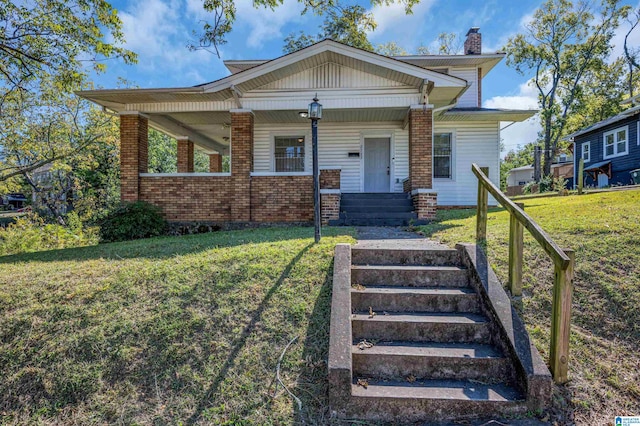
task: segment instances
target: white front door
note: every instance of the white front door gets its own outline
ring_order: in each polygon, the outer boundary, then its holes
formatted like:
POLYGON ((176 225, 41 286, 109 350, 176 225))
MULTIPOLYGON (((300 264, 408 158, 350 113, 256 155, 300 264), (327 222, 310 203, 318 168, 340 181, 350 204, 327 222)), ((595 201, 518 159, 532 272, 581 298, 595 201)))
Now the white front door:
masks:
POLYGON ((364 138, 364 192, 390 192, 390 138, 386 137, 379 137, 375 138, 364 138))
POLYGON ((598 186, 599 188, 603 188, 608 186, 609 184, 608 176, 607 175, 603 173, 599 173, 597 178, 598 186))

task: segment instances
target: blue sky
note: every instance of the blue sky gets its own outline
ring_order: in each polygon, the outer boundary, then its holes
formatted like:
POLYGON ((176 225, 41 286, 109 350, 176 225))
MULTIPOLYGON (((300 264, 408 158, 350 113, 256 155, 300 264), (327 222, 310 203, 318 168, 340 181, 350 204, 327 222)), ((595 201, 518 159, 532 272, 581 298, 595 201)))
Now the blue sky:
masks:
MULTIPOLYGON (((121 18, 127 47, 138 54, 138 64, 131 66, 124 65, 118 61, 109 61, 106 73, 93 77, 96 84, 104 88, 115 88, 120 77, 142 88, 188 86, 218 79, 229 74, 221 61, 228 59, 271 59, 282 55, 283 40, 288 34, 302 30, 315 34, 323 19, 312 14, 301 15, 302 5, 296 0, 287 0, 275 11, 253 8, 251 0, 236 0, 237 18, 227 44, 221 47, 221 58, 205 50, 189 51, 186 46, 196 39, 192 32, 201 30, 202 23, 208 16, 202 8, 202 0, 112 0, 112 5, 118 9, 121 18)), ((464 36, 470 27, 479 25, 483 38, 483 53, 497 52, 511 36, 519 32, 541 2, 529 0, 422 0, 414 9, 413 15, 405 15, 401 5, 371 7, 370 3, 360 2, 363 6, 372 11, 379 26, 369 37, 374 45, 394 41, 412 54, 419 45, 431 46, 437 52, 436 36, 442 32, 456 32, 464 36)), ((536 93, 526 84, 531 76, 522 76, 507 67, 504 60, 483 80, 483 107, 529 109, 536 108, 536 93)), ((510 127, 501 134, 507 150, 534 140, 540 126, 534 119, 510 127)), ((623 34, 618 34, 614 40, 616 52, 621 52, 623 34)), ((640 44, 640 31, 636 31, 635 38, 636 44, 640 44)), ((627 3, 638 7, 634 0, 627 3)))

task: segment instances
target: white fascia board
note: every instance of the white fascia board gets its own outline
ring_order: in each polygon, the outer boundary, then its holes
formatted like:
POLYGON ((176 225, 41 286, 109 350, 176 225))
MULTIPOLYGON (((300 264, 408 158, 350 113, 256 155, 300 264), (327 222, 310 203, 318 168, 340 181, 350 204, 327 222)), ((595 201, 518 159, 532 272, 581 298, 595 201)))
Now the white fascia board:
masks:
POLYGON ((422 79, 426 79, 436 82, 440 81, 444 85, 448 85, 456 87, 463 87, 467 84, 466 80, 457 77, 445 75, 394 59, 348 46, 329 40, 324 40, 316 44, 249 69, 240 72, 203 86, 204 92, 214 92, 228 88, 233 84, 237 85, 276 70, 323 52, 328 51, 342 55, 407 74, 422 79))

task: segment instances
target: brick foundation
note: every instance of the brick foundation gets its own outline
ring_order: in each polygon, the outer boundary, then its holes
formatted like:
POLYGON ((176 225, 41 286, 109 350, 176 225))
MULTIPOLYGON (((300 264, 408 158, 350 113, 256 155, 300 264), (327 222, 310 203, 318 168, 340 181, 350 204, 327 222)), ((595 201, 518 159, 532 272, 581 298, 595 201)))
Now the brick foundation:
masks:
POLYGON ((412 108, 409 112, 409 186, 411 191, 424 188, 428 189, 432 188, 432 146, 433 142, 432 125, 433 110, 425 107, 423 108, 412 108))
POLYGON ((231 184, 232 177, 192 176, 179 177, 173 176, 154 177, 145 176, 140 178, 140 199, 161 207, 167 220, 179 222, 187 221, 222 222, 232 221, 231 208, 234 195, 231 184))
POLYGON ((341 171, 340 169, 321 169, 320 172, 320 189, 340 189, 341 171))
POLYGON ((250 221, 259 222, 313 222, 313 176, 253 176, 251 180, 251 192, 250 221))
POLYGON ((193 142, 187 139, 177 139, 177 173, 190 173, 194 172, 194 146, 193 142))
POLYGON ((426 219, 428 220, 435 219, 436 215, 437 205, 437 193, 424 192, 420 192, 414 191, 412 194, 412 199, 414 206, 414 208, 418 216, 418 219, 426 219))
POLYGON ((121 183, 121 200, 131 202, 139 200, 140 189, 139 174, 147 172, 148 166, 148 120, 145 116, 137 114, 120 115, 120 161, 121 183))
POLYGON ((322 225, 327 225, 330 220, 339 220, 341 194, 321 194, 321 219, 322 225))
POLYGON ((213 173, 217 173, 222 172, 222 155, 220 154, 210 154, 209 157, 209 172, 213 173))
POLYGON ((406 193, 410 193, 411 191, 411 187, 409 178, 402 181, 403 187, 403 192, 406 193))

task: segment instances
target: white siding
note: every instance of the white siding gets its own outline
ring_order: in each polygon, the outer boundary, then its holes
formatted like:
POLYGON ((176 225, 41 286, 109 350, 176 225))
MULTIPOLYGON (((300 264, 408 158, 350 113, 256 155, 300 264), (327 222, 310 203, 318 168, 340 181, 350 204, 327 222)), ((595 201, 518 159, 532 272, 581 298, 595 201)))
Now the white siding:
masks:
POLYGON ((332 88, 356 88, 379 87, 399 87, 404 86, 403 83, 351 68, 334 63, 325 63, 320 65, 269 83, 258 88, 261 89, 309 89, 332 88))
MULTIPOLYGON (((471 164, 475 163, 482 167, 489 167, 489 177, 495 183, 499 183, 499 123, 475 122, 436 122, 434 128, 435 133, 452 131, 454 135, 454 162, 452 179, 434 179, 433 186, 438 194, 437 199, 438 205, 475 205, 477 201, 477 180, 471 169, 471 164)), ((495 200, 490 196, 490 203, 495 206, 495 200)))
MULTIPOLYGON (((319 140, 319 168, 341 168, 341 191, 346 192, 361 192, 361 157, 349 157, 348 152, 361 152, 361 145, 363 137, 389 134, 395 147, 395 152, 392 152, 392 163, 391 167, 394 174, 394 191, 402 192, 402 179, 408 176, 408 132, 402 129, 401 123, 324 123, 320 122, 318 134, 319 140)), ((306 166, 310 171, 311 162, 310 125, 303 126, 288 124, 256 124, 254 132, 254 172, 265 172, 272 171, 271 146, 274 135, 305 135, 307 139, 306 166)))
POLYGON ((478 73, 477 68, 451 68, 449 74, 466 80, 471 85, 460 98, 457 105, 460 107, 478 107, 478 92, 477 81, 478 73))

